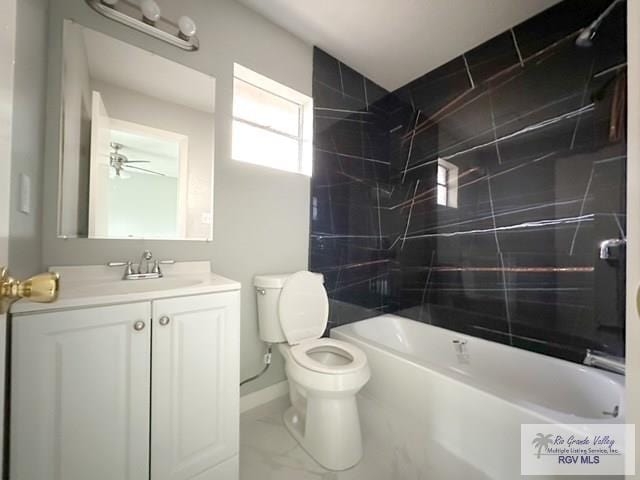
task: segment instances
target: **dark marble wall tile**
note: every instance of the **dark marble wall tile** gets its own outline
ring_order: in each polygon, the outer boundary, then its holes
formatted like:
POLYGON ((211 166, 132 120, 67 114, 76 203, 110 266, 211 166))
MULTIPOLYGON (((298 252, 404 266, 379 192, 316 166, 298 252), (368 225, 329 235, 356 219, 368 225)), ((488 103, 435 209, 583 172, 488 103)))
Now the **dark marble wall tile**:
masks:
POLYGON ((577 34, 578 31, 588 25, 596 18, 611 4, 612 0, 565 0, 513 28, 523 57, 527 58, 545 51, 549 47, 571 35, 577 34))
POLYGON ((515 67, 522 64, 521 54, 516 47, 514 32, 511 30, 499 35, 464 54, 469 68, 469 74, 475 84, 488 80, 511 67, 515 67))
POLYGON ((324 272, 332 307, 330 327, 391 311, 421 321, 519 347, 579 362, 588 348, 624 355, 624 248, 610 262, 599 259, 597 252, 599 241, 626 236, 626 136, 624 120, 626 73, 625 8, 616 8, 601 26, 591 48, 576 47, 575 36, 610 4, 609 0, 586 2, 566 0, 391 93, 316 48, 314 69, 315 127, 315 160, 312 187, 311 269, 324 272), (448 169, 446 206, 438 202, 438 164, 448 169))
POLYGON ((389 238, 383 226, 387 221, 386 203, 391 193, 389 182, 389 143, 388 122, 389 110, 395 106, 387 99, 389 92, 322 51, 314 49, 314 170, 312 179, 311 210, 310 269, 324 274, 326 287, 331 301, 329 328, 386 311, 389 295, 389 238))

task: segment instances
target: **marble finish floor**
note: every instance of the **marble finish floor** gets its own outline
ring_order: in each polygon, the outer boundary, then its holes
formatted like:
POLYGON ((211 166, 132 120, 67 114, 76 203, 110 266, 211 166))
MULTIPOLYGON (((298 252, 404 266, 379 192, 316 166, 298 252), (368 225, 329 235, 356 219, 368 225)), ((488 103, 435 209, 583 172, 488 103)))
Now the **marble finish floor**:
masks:
MULTIPOLYGON (((410 432, 406 424, 394 432, 395 427, 408 420, 400 414, 386 411, 369 398, 359 395, 358 399, 363 432, 364 456, 361 462, 351 469, 340 472, 328 471, 315 462, 297 443, 285 428, 282 417, 289 405, 288 397, 283 397, 249 411, 241 415, 240 426, 240 480, 497 480, 486 475, 432 441, 422 432, 410 432)), ((604 480, 622 480, 623 477, 613 476, 563 476, 553 478, 589 480, 596 478, 604 480)), ((547 476, 541 477, 523 476, 517 475, 502 477, 498 480, 513 480, 517 478, 533 480, 552 478, 547 476)))
POLYGON ((412 480, 416 479, 443 480, 467 478, 477 480, 487 478, 453 458, 440 458, 437 464, 416 466, 405 450, 383 440, 379 435, 367 434, 368 428, 363 419, 364 456, 361 462, 351 469, 340 472, 328 471, 315 462, 298 444, 285 428, 282 417, 289 404, 286 396, 242 414, 240 422, 240 480, 412 480))
POLYGON ((299 445, 286 429, 282 417, 289 404, 286 396, 244 413, 240 421, 240 480, 335 480, 357 480, 389 480, 387 469, 379 453, 379 446, 365 443, 365 454, 363 460, 355 467, 343 472, 332 472, 325 469, 315 462, 299 445))

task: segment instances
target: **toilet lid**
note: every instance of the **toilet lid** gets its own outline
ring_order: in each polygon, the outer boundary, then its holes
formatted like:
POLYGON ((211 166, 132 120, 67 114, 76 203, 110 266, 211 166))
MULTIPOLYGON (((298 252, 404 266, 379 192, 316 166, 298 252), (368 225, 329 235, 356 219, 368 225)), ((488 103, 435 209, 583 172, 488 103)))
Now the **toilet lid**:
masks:
POLYGON ((326 291, 324 287, 322 275, 304 271, 290 275, 285 282, 279 297, 279 315, 281 327, 287 341, 291 345, 295 345, 307 340, 317 339, 322 336, 327 326, 328 314, 328 300, 326 291))

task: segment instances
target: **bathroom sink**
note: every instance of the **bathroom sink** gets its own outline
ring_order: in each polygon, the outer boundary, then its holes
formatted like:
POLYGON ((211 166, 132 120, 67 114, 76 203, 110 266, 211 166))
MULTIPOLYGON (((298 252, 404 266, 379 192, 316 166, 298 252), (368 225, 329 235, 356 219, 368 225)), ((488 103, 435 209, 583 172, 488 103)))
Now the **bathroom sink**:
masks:
POLYGON ((203 283, 203 279, 188 278, 169 278, 134 280, 125 280, 96 283, 73 287, 74 296, 93 296, 130 294, 169 290, 196 286, 203 283))
POLYGON ((212 272, 210 262, 206 261, 191 261, 165 264, 163 270, 164 277, 157 279, 149 279, 123 280, 124 271, 119 268, 112 268, 106 265, 60 266, 52 266, 51 270, 60 274, 60 290, 57 302, 49 303, 17 302, 12 306, 12 313, 16 314, 56 309, 85 307, 100 305, 150 301, 160 299, 240 290, 241 284, 212 272))

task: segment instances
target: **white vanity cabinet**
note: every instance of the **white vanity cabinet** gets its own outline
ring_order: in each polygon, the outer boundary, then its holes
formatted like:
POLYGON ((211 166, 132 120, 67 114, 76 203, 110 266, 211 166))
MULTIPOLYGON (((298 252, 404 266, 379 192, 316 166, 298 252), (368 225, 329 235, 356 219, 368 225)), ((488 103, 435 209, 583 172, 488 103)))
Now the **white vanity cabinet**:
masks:
MULTIPOLYGON (((214 480, 231 478, 210 468, 238 454, 239 434, 238 429, 239 401, 239 297, 237 291, 194 297, 185 297, 159 300, 153 303, 151 423, 151 480, 214 480)), ((222 465, 220 469, 228 469, 229 465, 222 465)))
POLYGON ((12 318, 10 432, 10 480, 17 480, 148 479, 149 447, 150 339, 151 303, 134 303, 122 305, 23 315, 12 318))
POLYGON ((10 480, 237 480, 239 397, 239 290, 225 292, 156 299, 140 302, 16 314, 12 317, 10 468, 10 480))

